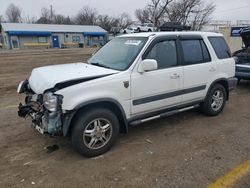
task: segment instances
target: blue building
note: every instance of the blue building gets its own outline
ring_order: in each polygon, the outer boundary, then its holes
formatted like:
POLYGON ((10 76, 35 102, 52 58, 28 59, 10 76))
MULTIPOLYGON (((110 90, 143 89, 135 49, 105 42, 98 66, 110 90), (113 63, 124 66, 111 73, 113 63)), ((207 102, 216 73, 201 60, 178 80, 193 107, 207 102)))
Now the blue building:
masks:
POLYGON ((34 24, 12 23, 1 23, 0 27, 0 31, 2 38, 3 48, 8 49, 14 49, 37 48, 59 48, 82 47, 86 47, 101 46, 105 44, 108 40, 108 34, 105 30, 98 26, 82 25, 66 25, 44 24, 34 24))

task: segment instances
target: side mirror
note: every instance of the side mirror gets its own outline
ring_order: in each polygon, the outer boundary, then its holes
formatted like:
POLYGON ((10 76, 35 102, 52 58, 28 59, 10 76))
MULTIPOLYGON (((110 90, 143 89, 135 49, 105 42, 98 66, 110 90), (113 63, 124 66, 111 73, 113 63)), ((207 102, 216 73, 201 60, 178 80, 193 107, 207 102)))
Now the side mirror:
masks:
POLYGON ((138 71, 140 73, 151 71, 156 70, 158 67, 157 61, 153 59, 146 59, 142 60, 139 66, 138 71))

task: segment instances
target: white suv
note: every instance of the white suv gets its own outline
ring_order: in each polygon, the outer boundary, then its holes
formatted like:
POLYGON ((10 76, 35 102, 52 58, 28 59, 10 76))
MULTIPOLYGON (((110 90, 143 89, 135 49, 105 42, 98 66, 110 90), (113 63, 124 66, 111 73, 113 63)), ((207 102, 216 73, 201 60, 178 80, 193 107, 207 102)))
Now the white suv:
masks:
POLYGON ((115 38, 103 47, 85 63, 78 63, 43 67, 34 69, 28 80, 21 82, 18 88, 18 93, 26 93, 25 105, 19 104, 19 116, 23 117, 30 116, 36 129, 40 132, 52 135, 70 135, 73 147, 82 154, 89 157, 99 155, 109 150, 117 139, 120 132, 128 132, 128 125, 135 125, 198 107, 207 115, 214 116, 220 113, 229 97, 229 91, 235 86, 237 81, 234 77, 235 73, 235 62, 224 39, 221 34, 200 32, 160 32, 158 33, 145 33, 129 34, 115 38))
POLYGON ((142 24, 137 26, 137 32, 153 32, 157 30, 152 23, 144 23, 142 24))
POLYGON ((130 26, 126 28, 125 28, 122 33, 126 34, 130 34, 138 32, 137 31, 137 27, 135 26, 130 26))

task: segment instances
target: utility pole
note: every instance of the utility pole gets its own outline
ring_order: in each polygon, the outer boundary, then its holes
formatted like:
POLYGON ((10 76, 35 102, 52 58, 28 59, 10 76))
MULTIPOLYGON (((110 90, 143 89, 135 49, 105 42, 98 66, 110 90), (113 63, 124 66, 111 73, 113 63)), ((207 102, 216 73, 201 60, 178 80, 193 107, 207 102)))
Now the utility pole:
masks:
POLYGON ((50 15, 51 13, 50 18, 52 24, 53 14, 53 8, 51 4, 50 7, 50 15))

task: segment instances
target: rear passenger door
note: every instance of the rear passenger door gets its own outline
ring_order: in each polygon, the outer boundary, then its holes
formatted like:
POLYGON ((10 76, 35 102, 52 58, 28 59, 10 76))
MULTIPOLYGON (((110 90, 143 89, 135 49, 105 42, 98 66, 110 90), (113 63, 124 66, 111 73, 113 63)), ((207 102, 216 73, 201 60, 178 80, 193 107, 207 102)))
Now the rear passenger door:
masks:
POLYGON ((179 41, 182 49, 182 58, 183 72, 184 76, 183 83, 184 88, 183 93, 183 101, 186 103, 199 101, 204 99, 206 94, 205 90, 209 82, 213 78, 217 71, 217 67, 216 63, 212 62, 208 49, 202 37, 200 36, 182 36, 179 41))

